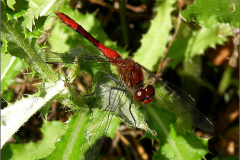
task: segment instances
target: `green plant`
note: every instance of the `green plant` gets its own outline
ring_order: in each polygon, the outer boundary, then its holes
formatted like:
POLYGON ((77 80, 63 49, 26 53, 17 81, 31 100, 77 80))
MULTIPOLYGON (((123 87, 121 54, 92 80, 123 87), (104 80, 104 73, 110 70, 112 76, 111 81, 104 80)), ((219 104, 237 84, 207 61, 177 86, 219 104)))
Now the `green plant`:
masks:
MULTIPOLYGON (((38 75, 42 82, 37 93, 26 98, 22 98, 18 101, 14 103, 9 103, 7 107, 2 110, 1 120, 2 133, 1 137, 2 145, 34 114, 39 110, 45 117, 49 113, 49 109, 52 102, 56 99, 63 104, 69 107, 75 113, 64 127, 68 128, 66 132, 62 131, 62 125, 56 125, 59 135, 54 135, 51 140, 56 142, 54 151, 38 150, 37 148, 42 148, 44 142, 48 149, 53 146, 53 142, 51 143, 45 139, 40 144, 14 145, 7 145, 5 151, 11 150, 13 152, 12 156, 13 160, 24 148, 26 152, 32 148, 36 148, 35 153, 31 151, 32 154, 26 156, 30 159, 42 158, 51 159, 58 159, 62 158, 66 159, 83 157, 89 146, 86 133, 88 129, 92 117, 98 117, 104 113, 97 108, 104 106, 104 96, 101 101, 95 97, 86 98, 81 95, 76 95, 72 87, 68 87, 64 85, 64 75, 53 70, 49 64, 42 63, 34 60, 41 59, 41 56, 45 54, 46 44, 40 46, 37 41, 39 36, 44 33, 43 29, 45 24, 49 26, 54 23, 54 27, 51 30, 51 37, 47 38, 53 52, 64 52, 69 51, 70 53, 79 52, 100 54, 98 50, 88 42, 58 21, 54 22, 55 16, 52 14, 55 10, 55 5, 59 5, 59 2, 49 1, 39 3, 35 2, 37 6, 33 6, 34 1, 29 2, 23 1, 12 4, 8 1, 2 1, 1 28, 2 39, 1 40, 3 44, 1 50, 2 61, 10 55, 20 58, 13 63, 9 63, 1 67, 6 70, 5 75, 2 79, 1 93, 4 93, 8 87, 15 81, 10 81, 19 71, 19 67, 14 64, 24 62, 32 71, 32 75, 38 75), (7 70, 9 64, 11 69, 7 70), (76 47, 79 43, 81 46, 76 47)), ((232 33, 231 31, 232 27, 238 27, 235 19, 230 16, 222 21, 215 16, 220 13, 211 12, 212 16, 211 21, 205 16, 200 17, 201 9, 196 14, 190 7, 181 13, 187 20, 196 19, 204 29, 192 29, 186 30, 187 25, 185 23, 179 30, 180 35, 173 43, 166 57, 174 60, 167 66, 174 67, 183 62, 186 66, 189 75, 198 77, 200 73, 197 73, 189 68, 195 67, 198 63, 189 66, 188 61, 195 60, 195 57, 203 54, 208 47, 214 47, 218 44, 223 44, 232 33), (230 23, 230 26, 220 24, 223 22, 230 23)), ((149 128, 144 122, 144 112, 133 107, 133 114, 138 116, 139 123, 138 127, 153 134, 145 134, 153 140, 154 130, 157 132, 157 137, 160 141, 160 148, 154 158, 159 159, 202 159, 208 151, 207 146, 209 140, 199 138, 192 132, 182 130, 175 127, 176 118, 173 114, 166 111, 151 107, 151 104, 147 109, 149 124, 149 128)), ((171 14, 174 10, 175 0, 156 3, 157 14, 151 23, 149 30, 143 37, 141 41, 142 44, 138 51, 134 54, 133 59, 152 71, 156 71, 160 59, 163 55, 166 47, 169 41, 168 37, 171 36, 172 23, 171 14)), ((59 10, 63 12, 84 25, 84 28, 100 41, 107 45, 110 48, 117 51, 126 57, 129 53, 111 41, 107 37, 100 25, 99 21, 94 18, 94 14, 82 14, 78 12, 73 12, 68 5, 67 1, 63 1, 59 10)), ((85 71, 93 77, 93 89, 103 77, 101 70, 111 72, 112 68, 107 64, 81 64, 79 65, 73 65, 69 75, 68 82, 72 82, 76 77, 79 70, 85 71)), ((122 121, 115 117, 112 121, 110 127, 111 132, 107 136, 113 137, 116 130, 122 121)), ((232 11, 233 15, 240 9, 235 0, 230 3, 219 4, 221 5, 234 5, 236 11, 232 11)), ((49 134, 49 130, 52 126, 54 122, 48 124, 44 124, 44 135, 49 134)), ((122 118, 128 125, 132 124, 128 114, 126 119, 122 118)), ((106 83, 111 83, 108 81, 101 87, 103 91, 107 87, 106 83)), ((201 5, 196 2, 193 6, 199 9, 201 5)), ((129 102, 125 100, 123 106, 127 106, 129 102)), ((211 8, 215 8, 214 4, 210 4, 211 8)), ((100 95, 105 92, 101 91, 100 95)))

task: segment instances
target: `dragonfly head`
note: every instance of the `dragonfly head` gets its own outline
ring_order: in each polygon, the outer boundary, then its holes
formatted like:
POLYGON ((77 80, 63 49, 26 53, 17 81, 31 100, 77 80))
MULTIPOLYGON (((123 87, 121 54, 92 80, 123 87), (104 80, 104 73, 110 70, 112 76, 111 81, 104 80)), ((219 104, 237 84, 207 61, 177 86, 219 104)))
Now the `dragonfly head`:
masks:
POLYGON ((134 94, 134 100, 137 102, 141 102, 142 104, 146 104, 152 101, 153 101, 154 98, 153 97, 155 94, 155 90, 153 86, 152 85, 148 85, 146 88, 142 88, 138 89, 137 90, 134 94))

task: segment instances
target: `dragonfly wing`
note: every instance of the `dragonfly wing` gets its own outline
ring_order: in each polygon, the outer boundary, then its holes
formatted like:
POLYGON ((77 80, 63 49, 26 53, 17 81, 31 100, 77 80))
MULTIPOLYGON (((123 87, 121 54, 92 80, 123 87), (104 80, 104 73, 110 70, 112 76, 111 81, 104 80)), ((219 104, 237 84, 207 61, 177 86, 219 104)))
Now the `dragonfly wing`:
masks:
MULTIPOLYGON (((147 125, 144 120, 145 120, 144 115, 140 115, 138 109, 132 104, 131 108, 132 116, 129 109, 131 93, 129 92, 125 92, 125 88, 121 85, 112 80, 108 79, 104 79, 103 81, 97 90, 96 94, 101 100, 99 101, 98 106, 95 112, 93 112, 91 120, 88 124, 88 128, 86 132, 85 141, 86 146, 82 147, 84 153, 84 159, 94 159, 97 155, 101 147, 108 130, 111 120, 114 115, 118 117, 123 121, 129 125, 134 126, 136 121, 136 127, 149 131, 153 134, 155 134, 155 132, 149 129, 147 125), (133 119, 132 114, 134 116, 135 122, 133 119)), ((113 74, 112 76, 117 79, 116 75, 113 74)), ((103 76, 103 74, 100 75, 103 76)))
POLYGON ((161 79, 160 77, 156 77, 153 73, 144 67, 143 68, 146 72, 147 83, 148 83, 152 84, 155 88, 156 95, 155 96, 154 103, 157 104, 157 107, 161 107, 173 112, 178 116, 188 121, 197 127, 203 130, 210 132, 215 128, 208 118, 195 108, 196 104, 195 100, 189 94, 170 83, 161 79))
MULTIPOLYGON (((97 98, 99 99, 98 103, 94 103, 98 105, 98 106, 94 108, 91 116, 91 120, 87 125, 89 126, 87 130, 86 131, 85 141, 85 145, 81 147, 82 152, 86 154, 84 154, 84 159, 87 160, 94 159, 97 155, 100 150, 101 147, 108 130, 110 123, 114 114, 116 116, 126 120, 131 116, 127 115, 130 114, 128 109, 128 105, 124 105, 127 104, 123 102, 123 98, 125 97, 126 99, 125 92, 121 91, 121 89, 125 89, 120 85, 115 83, 110 80, 105 80, 107 81, 103 81, 96 92, 97 98), (111 89, 111 87, 114 87, 119 89, 111 89)), ((133 119, 129 120, 133 124, 132 120, 133 119)))
POLYGON ((118 95, 117 94, 113 94, 109 95, 108 93, 108 98, 104 100, 105 99, 101 98, 102 100, 98 102, 98 106, 96 108, 96 106, 92 109, 92 113, 89 118, 90 120, 87 125, 88 127, 86 131, 85 138, 85 142, 83 146, 81 148, 82 153, 84 153, 84 160, 90 160, 95 159, 100 150, 107 133, 110 123, 114 114, 119 106, 117 99, 118 95), (109 100, 110 97, 110 102, 109 100))
POLYGON ((69 64, 76 63, 94 63, 105 62, 109 61, 104 57, 106 56, 95 54, 87 54, 89 55, 81 54, 76 55, 74 54, 64 54, 52 52, 47 52, 45 56, 45 63, 71 63, 69 64))
POLYGON ((109 125, 113 116, 113 114, 112 114, 108 111, 93 110, 93 113, 92 113, 90 122, 87 123, 88 128, 87 129, 85 135, 85 143, 82 144, 84 144, 80 149, 83 154, 84 152, 84 160, 90 160, 95 159, 100 150, 103 142, 105 138, 109 125))
POLYGON ((108 108, 123 121, 130 126, 136 127, 151 131, 150 130, 144 120, 145 117, 139 111, 133 99, 132 103, 130 107, 130 101, 132 94, 132 93, 126 90, 126 88, 112 80, 108 80, 106 83, 102 83, 100 87, 101 91, 101 96, 103 100, 103 106, 108 106, 109 103, 113 104, 114 103, 117 107, 113 106, 115 107, 108 108), (110 103, 109 101, 110 98, 110 103))
MULTIPOLYGON (((49 51, 44 54, 39 56, 34 57, 33 60, 33 61, 42 63, 55 64, 67 64, 84 63, 98 63, 109 62, 109 61, 105 56, 97 54, 89 54, 91 53, 86 54, 78 52, 78 54, 60 53, 58 53, 49 51)), ((71 52, 69 53, 75 53, 73 52, 69 51, 71 52)))

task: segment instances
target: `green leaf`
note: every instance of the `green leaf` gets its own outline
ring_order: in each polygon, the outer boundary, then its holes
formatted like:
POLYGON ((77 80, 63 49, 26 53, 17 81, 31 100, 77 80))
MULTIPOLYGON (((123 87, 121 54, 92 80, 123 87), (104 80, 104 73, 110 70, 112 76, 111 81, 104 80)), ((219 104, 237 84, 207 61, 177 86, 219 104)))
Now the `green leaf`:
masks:
POLYGON ((24 63, 18 58, 11 56, 7 54, 3 55, 2 53, 1 58, 1 93, 7 89, 13 82, 14 84, 14 77, 25 68, 24 63))
POLYGON ((68 38, 68 36, 73 36, 74 31, 69 30, 69 33, 63 31, 68 27, 64 26, 60 26, 63 24, 59 23, 56 23, 52 29, 51 28, 51 33, 49 39, 48 37, 48 41, 51 47, 51 51, 61 53, 63 53, 70 50, 71 49, 69 45, 69 44, 66 43, 66 42, 68 38))
POLYGON ((9 89, 7 92, 3 92, 1 95, 2 101, 2 105, 4 101, 5 103, 6 101, 6 103, 11 101, 13 99, 11 98, 15 96, 14 95, 13 90, 9 89))
POLYGON ((44 83, 36 94, 37 96, 30 96, 27 98, 23 98, 13 104, 10 104, 5 108, 1 110, 1 140, 1 147, 5 144, 8 139, 23 125, 28 119, 40 109, 47 103, 50 101, 52 102, 55 98, 62 94, 62 92, 66 92, 65 88, 64 83, 63 81, 58 81, 54 83, 44 83))
POLYGON ((8 7, 12 9, 13 11, 14 9, 13 5, 16 3, 15 0, 7 0, 7 3, 8 7))
MULTIPOLYGON (((13 19, 23 16, 27 10, 29 6, 29 2, 26 0, 18 0, 18 1, 16 4, 14 1, 4 0, 5 4, 8 4, 4 7, 6 7, 4 11, 6 11, 6 13, 5 13, 8 17, 8 19, 13 19)), ((2 0, 1 2, 3 3, 2 0)))
POLYGON ((233 68, 230 66, 228 66, 223 73, 223 75, 220 81, 220 83, 218 87, 218 94, 220 95, 224 95, 222 94, 226 93, 226 91, 230 84, 232 77, 233 71, 234 73, 234 68, 233 68))
POLYGON ((60 136, 65 133, 66 129, 66 125, 62 124, 61 122, 57 121, 48 122, 44 121, 42 127, 41 126, 41 131, 43 135, 43 138, 38 142, 37 143, 31 142, 23 144, 7 144, 3 147, 2 152, 1 158, 6 160, 7 159, 16 159, 20 160, 31 159, 38 159, 42 158, 51 152, 55 146, 54 147, 54 143, 59 137, 60 136))
MULTIPOLYGON (((73 159, 83 159, 88 157, 90 159, 97 155, 96 153, 100 150, 105 135, 110 122, 109 120, 107 124, 108 116, 109 115, 105 115, 104 111, 100 111, 99 109, 93 109, 90 111, 81 109, 71 117, 69 119, 67 123, 69 127, 65 134, 56 142, 56 148, 50 155, 45 158, 48 159, 57 159, 62 158, 69 159, 70 156, 72 160, 73 159), (100 117, 106 117, 103 119, 100 117)), ((118 128, 120 122, 118 118, 114 117, 110 124, 110 128, 108 131, 108 135, 113 138, 115 134, 115 132, 118 128)), ((94 105, 96 103, 91 103, 94 105)))
MULTIPOLYGON (((19 17, 18 19, 14 19, 8 20, 6 14, 1 14, 1 33, 2 37, 7 41, 7 52, 13 56, 18 57, 25 60, 26 64, 33 70, 33 74, 37 71, 41 77, 49 80, 50 81, 55 82, 53 83, 44 83, 42 89, 37 93, 39 97, 31 96, 27 98, 23 98, 15 103, 13 104, 9 104, 8 107, 3 109, 1 117, 3 122, 2 129, 1 139, 2 141, 1 145, 4 145, 9 138, 35 113, 47 103, 52 100, 53 97, 59 95, 64 88, 64 82, 59 81, 55 83, 57 79, 58 75, 52 70, 50 66, 44 63, 38 63, 34 61, 37 59, 41 59, 42 48, 37 44, 37 39, 32 37, 26 38, 24 32, 26 28, 23 22, 23 17, 19 17)), ((38 25, 39 29, 41 25, 38 25)))
POLYGON ((59 139, 55 144, 56 148, 46 159, 71 159, 79 159, 79 156, 80 158, 82 153, 81 151, 83 148, 84 141, 86 140, 84 135, 87 135, 86 130, 87 118, 88 120, 89 116, 86 111, 82 111, 78 113, 77 113, 71 117, 69 119, 67 123, 69 127, 65 134, 60 138, 59 139))
POLYGON ((239 1, 237 0, 206 0, 196 0, 193 5, 189 6, 188 8, 181 12, 182 17, 188 22, 193 21, 197 22, 199 25, 205 28, 210 27, 214 27, 219 26, 220 23, 227 23, 231 26, 234 27, 239 28, 239 1))
MULTIPOLYGON (((26 28, 27 28, 31 31, 32 31, 32 27, 34 27, 33 23, 34 24, 38 23, 37 22, 35 18, 38 17, 42 17, 47 16, 52 13, 56 6, 59 2, 60 1, 52 0, 31 0, 29 3, 29 7, 26 13, 25 12, 24 21, 25 25, 26 23, 26 28)), ((52 21, 49 21, 51 24, 52 26, 52 21)))
POLYGON ((144 35, 141 41, 141 46, 137 52, 135 54, 133 58, 134 60, 142 65, 152 71, 156 70, 156 66, 163 54, 165 50, 165 47, 168 41, 169 33, 172 28, 171 13, 174 9, 173 5, 174 5, 176 1, 174 0, 168 0, 158 4, 157 10, 157 14, 152 22, 147 34, 144 35))
MULTIPOLYGON (((171 113, 163 109, 159 109, 159 107, 150 106, 147 107, 147 109, 149 124, 150 128, 155 128, 157 133, 157 138, 159 141, 159 149, 155 154, 153 159, 169 160, 170 159, 176 160, 195 159, 203 159, 204 157, 208 152, 208 140, 202 139, 197 137, 193 132, 189 132, 179 133, 176 129, 175 124, 176 120, 175 116, 171 113)), ((152 136, 146 135, 151 138, 152 136)))
POLYGON ((231 27, 222 25, 222 26, 217 27, 213 28, 208 28, 202 29, 198 31, 194 31, 192 34, 185 38, 177 40, 175 40, 170 48, 168 53, 166 57, 172 58, 174 60, 168 65, 174 68, 178 64, 184 60, 188 60, 192 58, 197 55, 202 55, 206 49, 210 47, 214 48, 218 44, 222 44, 228 40, 227 37, 231 35, 232 35, 231 27))
POLYGON ((43 30, 43 25, 47 19, 49 17, 47 16, 41 16, 43 17, 39 17, 36 19, 32 19, 36 22, 34 22, 35 24, 31 29, 31 31, 27 29, 25 31, 25 36, 28 37, 34 37, 39 38, 39 36, 40 36, 44 33, 45 33, 43 30))
POLYGON ((15 19, 9 20, 8 20, 6 15, 5 14, 1 14, 1 34, 3 38, 7 40, 8 47, 7 50, 12 56, 18 57, 25 60, 26 61, 28 66, 39 73, 44 78, 48 78, 53 81, 55 81, 57 76, 56 74, 47 64, 43 63, 36 63, 32 60, 35 58, 39 58, 42 53, 42 48, 38 45, 37 40, 36 38, 25 38, 24 32, 25 28, 25 26, 23 23, 23 18, 21 17, 16 20, 15 19))
POLYGON ((8 52, 7 51, 7 40, 3 38, 1 38, 1 44, 2 42, 1 49, 1 54, 8 52))

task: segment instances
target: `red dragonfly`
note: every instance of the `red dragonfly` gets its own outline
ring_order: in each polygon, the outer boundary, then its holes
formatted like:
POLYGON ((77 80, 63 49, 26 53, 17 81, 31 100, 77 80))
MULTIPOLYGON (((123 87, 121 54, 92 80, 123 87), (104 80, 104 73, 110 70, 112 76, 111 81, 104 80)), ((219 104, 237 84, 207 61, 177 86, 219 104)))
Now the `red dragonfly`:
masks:
MULTIPOLYGON (((147 122, 145 105, 151 102, 156 104, 173 112, 178 116, 181 117, 201 129, 209 132, 213 130, 213 125, 208 118, 195 108, 195 102, 193 98, 185 92, 179 89, 173 85, 163 80, 141 65, 128 58, 123 59, 117 52, 106 47, 97 40, 80 25, 63 13, 55 12, 62 22, 83 36, 100 50, 105 55, 71 55, 51 53, 58 56, 48 56, 45 61, 45 63, 60 63, 55 57, 61 57, 61 63, 75 63, 77 57, 77 62, 84 62, 89 61, 100 62, 110 62, 110 64, 116 67, 118 78, 107 74, 104 77, 97 86, 93 94, 104 84, 104 79, 109 79, 116 84, 117 87, 111 87, 108 95, 104 101, 106 105, 104 113, 100 113, 96 119, 92 118, 91 125, 93 127, 86 131, 86 136, 87 146, 82 146, 81 151, 85 152, 84 159, 94 159, 98 153, 100 149, 107 132, 113 113, 118 113, 122 112, 129 115, 128 117, 132 117, 131 121, 133 126, 138 127, 138 118, 133 115, 131 107, 134 101, 142 104, 145 112, 145 122, 147 122), (127 112, 122 110, 121 97, 122 99, 123 94, 118 98, 118 93, 125 93, 129 95, 128 97, 129 103, 125 108, 128 108, 127 112), (100 136, 94 133, 101 133, 100 136), (92 130, 96 129, 95 132, 92 130)), ((93 113, 92 117, 97 116, 93 113)))

